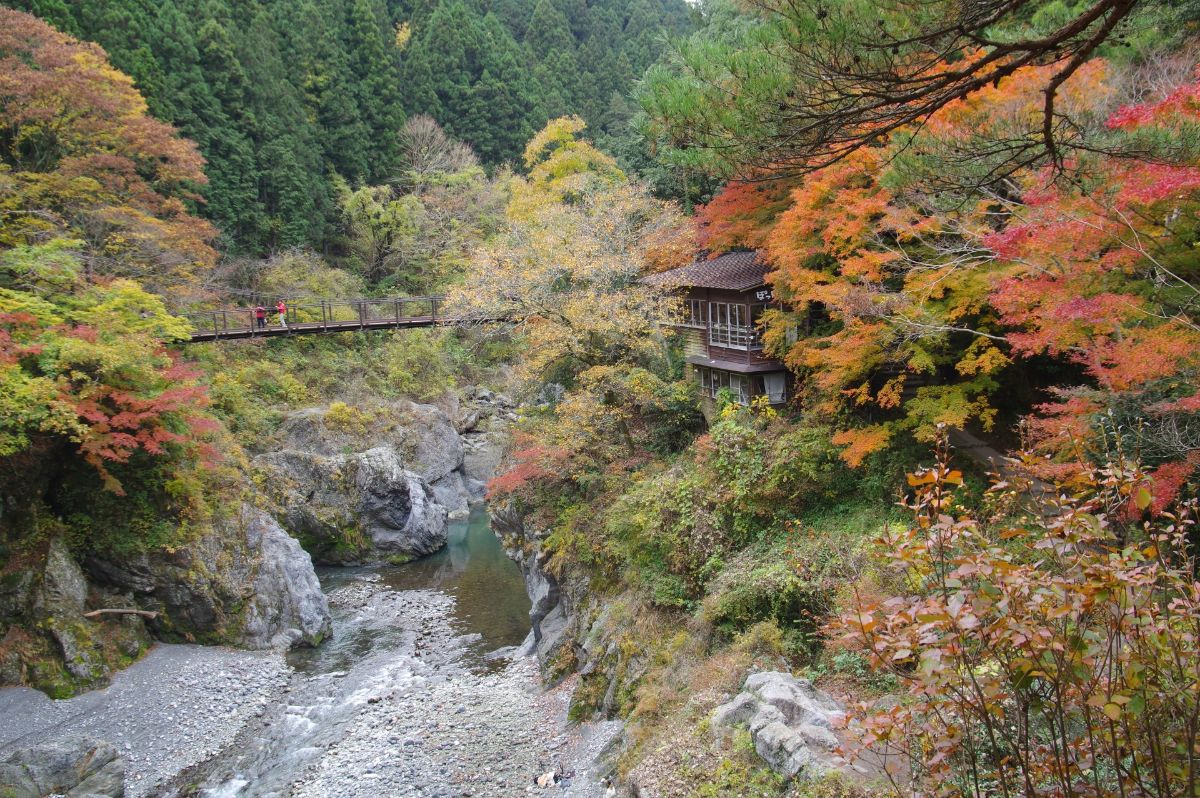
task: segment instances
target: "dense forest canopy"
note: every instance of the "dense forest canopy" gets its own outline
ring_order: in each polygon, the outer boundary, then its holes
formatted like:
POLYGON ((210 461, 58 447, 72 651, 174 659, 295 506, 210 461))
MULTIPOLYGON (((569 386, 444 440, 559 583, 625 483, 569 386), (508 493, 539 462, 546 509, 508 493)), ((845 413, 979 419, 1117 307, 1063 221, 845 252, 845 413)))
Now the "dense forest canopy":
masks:
POLYGON ((218 227, 224 251, 258 254, 301 245, 340 254, 344 243, 339 209, 346 191, 396 178, 401 156, 397 134, 408 115, 430 114, 453 136, 471 145, 487 167, 518 160, 525 142, 552 117, 580 113, 598 133, 623 126, 630 111, 623 101, 635 81, 658 56, 667 36, 689 30, 689 13, 683 0, 609 0, 593 4, 556 0, 398 2, 394 0, 294 0, 236 3, 223 0, 100 0, 10 0, 6 5, 33 12, 65 32, 103 46, 114 66, 131 76, 155 118, 175 125, 205 155, 208 180, 198 212, 218 227))

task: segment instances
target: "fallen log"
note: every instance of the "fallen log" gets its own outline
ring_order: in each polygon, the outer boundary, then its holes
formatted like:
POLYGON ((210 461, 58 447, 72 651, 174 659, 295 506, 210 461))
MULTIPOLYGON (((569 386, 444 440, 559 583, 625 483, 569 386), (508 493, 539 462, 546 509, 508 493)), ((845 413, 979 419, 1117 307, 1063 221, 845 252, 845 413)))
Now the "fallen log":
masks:
POLYGON ((103 608, 83 613, 83 617, 91 619, 95 619, 107 614, 126 614, 137 615, 149 619, 155 619, 159 613, 152 611, 146 611, 137 609, 123 608, 103 608))

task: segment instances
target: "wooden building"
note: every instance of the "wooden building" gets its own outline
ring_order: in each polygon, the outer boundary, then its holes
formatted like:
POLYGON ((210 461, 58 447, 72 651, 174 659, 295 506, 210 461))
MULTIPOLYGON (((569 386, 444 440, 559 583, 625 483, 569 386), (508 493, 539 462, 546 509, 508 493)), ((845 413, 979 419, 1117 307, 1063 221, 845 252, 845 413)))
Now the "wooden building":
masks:
POLYGON ((775 300, 764 278, 769 269, 753 251, 737 251, 646 277, 643 282, 677 290, 683 299, 682 317, 667 322, 684 332, 686 358, 690 375, 700 385, 701 393, 711 401, 722 388, 727 388, 735 400, 744 404, 759 396, 767 396, 771 404, 779 405, 789 401, 790 375, 782 361, 764 355, 758 324, 762 314, 775 300))

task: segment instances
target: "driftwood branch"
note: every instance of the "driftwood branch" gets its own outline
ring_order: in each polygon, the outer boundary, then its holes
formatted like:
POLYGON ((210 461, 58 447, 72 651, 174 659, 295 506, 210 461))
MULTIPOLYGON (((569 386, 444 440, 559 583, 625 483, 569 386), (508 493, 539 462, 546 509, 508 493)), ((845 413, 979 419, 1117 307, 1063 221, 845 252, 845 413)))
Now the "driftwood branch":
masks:
POLYGON ((96 619, 103 615, 121 615, 123 614, 136 615, 149 619, 156 619, 158 612, 124 608, 105 608, 91 611, 83 614, 83 618, 96 619))

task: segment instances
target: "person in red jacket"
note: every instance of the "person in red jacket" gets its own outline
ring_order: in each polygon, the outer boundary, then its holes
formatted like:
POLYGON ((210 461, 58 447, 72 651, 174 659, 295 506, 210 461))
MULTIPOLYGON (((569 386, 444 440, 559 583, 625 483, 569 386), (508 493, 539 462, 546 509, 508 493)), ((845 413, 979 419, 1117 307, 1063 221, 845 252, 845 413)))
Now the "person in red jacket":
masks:
POLYGON ((287 327, 286 321, 287 307, 284 300, 281 298, 276 306, 276 310, 278 314, 279 323, 281 327, 287 327))
POLYGON ((265 321, 266 317, 266 308, 259 304, 254 310, 254 314, 256 319, 258 329, 264 329, 266 325, 265 321))

